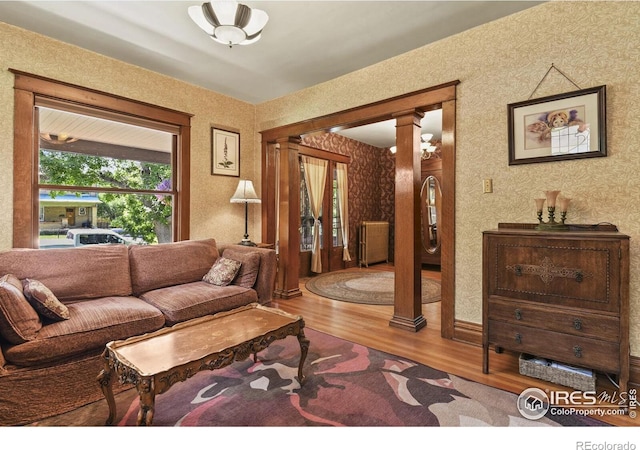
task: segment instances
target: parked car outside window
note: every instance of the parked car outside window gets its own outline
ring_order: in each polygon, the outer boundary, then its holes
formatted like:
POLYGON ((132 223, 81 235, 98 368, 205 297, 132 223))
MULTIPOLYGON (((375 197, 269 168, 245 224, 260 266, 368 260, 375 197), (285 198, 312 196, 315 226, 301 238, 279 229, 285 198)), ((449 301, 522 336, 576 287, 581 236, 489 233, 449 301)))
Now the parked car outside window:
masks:
POLYGON ((111 230, 105 229, 72 229, 67 232, 67 239, 69 239, 73 242, 73 246, 76 247, 87 245, 106 244, 115 244, 136 245, 137 243, 111 230))

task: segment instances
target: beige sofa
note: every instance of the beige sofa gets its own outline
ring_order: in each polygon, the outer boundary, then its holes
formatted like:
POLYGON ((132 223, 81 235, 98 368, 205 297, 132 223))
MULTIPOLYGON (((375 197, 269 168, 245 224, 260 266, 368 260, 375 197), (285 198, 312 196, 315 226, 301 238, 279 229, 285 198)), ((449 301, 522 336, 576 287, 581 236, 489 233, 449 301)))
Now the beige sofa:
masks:
POLYGON ((100 356, 107 342, 146 333, 190 319, 230 309, 254 302, 266 304, 271 301, 276 271, 276 256, 274 250, 236 245, 218 245, 214 239, 206 239, 148 246, 99 245, 68 249, 14 249, 0 253, 0 421, 0 425, 17 425, 31 423, 46 417, 62 413, 103 398, 96 378, 104 363, 100 356), (43 316, 22 299, 23 292, 18 290, 25 279, 36 280, 45 285, 66 308, 67 319, 53 321, 43 316), (202 280, 219 257, 241 261, 240 271, 229 285, 219 286, 202 280))

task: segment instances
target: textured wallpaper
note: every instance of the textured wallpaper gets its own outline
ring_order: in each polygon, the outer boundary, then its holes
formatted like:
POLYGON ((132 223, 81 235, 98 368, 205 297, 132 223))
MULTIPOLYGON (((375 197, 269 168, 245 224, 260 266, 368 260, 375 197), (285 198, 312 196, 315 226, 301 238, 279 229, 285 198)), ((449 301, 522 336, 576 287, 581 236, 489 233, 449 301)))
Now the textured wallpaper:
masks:
MULTIPOLYGON (((239 242, 244 235, 244 208, 238 204, 230 204, 229 200, 237 187, 238 177, 211 176, 211 126, 240 131, 241 177, 252 179, 259 194, 260 184, 260 146, 255 146, 255 106, 134 66, 109 58, 0 22, 0 132, 7 138, 0 140, 0 209, 6 213, 0 216, 0 249, 10 248, 12 244, 12 214, 13 191, 12 178, 13 150, 13 74, 9 72, 10 68, 142 101, 193 114, 191 124, 191 238, 215 237, 219 242, 239 242)), ((255 241, 260 241, 260 205, 250 205, 250 237, 255 241)))
MULTIPOLYGON (((640 48, 637 37, 640 33, 640 2, 547 2, 546 3, 454 36, 306 90, 257 106, 258 130, 297 122, 459 79, 457 90, 456 133, 456 174, 455 313, 456 319, 480 324, 482 319, 482 230, 496 228, 499 222, 534 222, 536 217, 533 199, 544 190, 557 189, 573 200, 566 220, 571 223, 611 222, 631 237, 631 353, 640 357, 640 207, 640 183, 637 178, 640 170, 640 82, 640 48), (581 88, 607 85, 607 157, 516 166, 508 166, 507 104, 528 99, 553 62, 581 88), (494 193, 482 194, 482 180, 486 178, 493 178, 494 193)), ((536 91, 534 98, 577 90, 572 83, 553 70, 536 91)))

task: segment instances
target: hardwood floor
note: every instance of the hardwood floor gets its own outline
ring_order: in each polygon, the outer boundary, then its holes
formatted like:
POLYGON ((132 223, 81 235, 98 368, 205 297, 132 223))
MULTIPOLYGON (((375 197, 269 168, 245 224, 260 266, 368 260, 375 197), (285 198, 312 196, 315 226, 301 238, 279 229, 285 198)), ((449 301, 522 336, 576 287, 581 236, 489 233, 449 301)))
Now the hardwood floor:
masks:
MULTIPOLYGON (((537 387, 544 390, 571 390, 544 381, 520 375, 518 371, 518 355, 506 352, 499 354, 492 351, 490 355, 490 374, 482 374, 482 353, 480 347, 447 339, 440 338, 440 302, 423 305, 423 314, 427 321, 427 326, 416 333, 388 326, 393 314, 393 306, 379 306, 356 304, 328 299, 309 292, 305 287, 305 279, 300 279, 300 286, 303 296, 289 299, 275 299, 271 305, 291 313, 303 316, 307 327, 376 349, 407 358, 461 377, 517 394, 530 387, 537 387)), ((639 426, 640 420, 625 415, 619 416, 598 417, 598 419, 616 426, 639 426)), ((614 386, 599 376, 598 381, 598 391, 603 390, 612 394, 614 386)), ((394 270, 385 263, 369 267, 381 270, 394 270)), ((439 272, 423 271, 423 275, 439 279, 439 272)), ((361 270, 356 268, 347 270, 361 270)))

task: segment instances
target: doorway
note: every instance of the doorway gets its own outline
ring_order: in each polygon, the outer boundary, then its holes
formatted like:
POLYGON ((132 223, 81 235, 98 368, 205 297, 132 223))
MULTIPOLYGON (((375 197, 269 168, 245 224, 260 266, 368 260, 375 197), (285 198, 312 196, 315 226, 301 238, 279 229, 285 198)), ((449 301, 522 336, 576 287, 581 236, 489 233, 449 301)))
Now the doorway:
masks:
POLYGON ((321 273, 326 273, 347 268, 343 259, 343 237, 340 213, 337 174, 337 162, 333 160, 327 160, 327 168, 324 186, 324 194, 318 220, 313 217, 308 187, 304 175, 305 168, 300 160, 300 265, 299 276, 302 278, 314 275, 311 264, 313 245, 313 236, 318 230, 320 242, 321 266, 321 273), (313 226, 317 223, 318 227, 313 226))
MULTIPOLYGON (((335 131, 337 124, 344 128, 393 119, 412 110, 417 116, 432 109, 442 109, 442 218, 441 274, 442 284, 441 321, 441 335, 445 338, 454 338, 454 301, 455 197, 455 123, 456 87, 459 81, 449 83, 375 103, 302 122, 269 130, 262 131, 262 238, 279 244, 279 262, 276 294, 281 298, 300 296, 298 270, 299 226, 298 221, 292 211, 299 211, 299 199, 289 194, 299 186, 299 175, 290 170, 298 156, 300 136, 308 133, 335 131), (277 211, 277 205, 281 208, 278 219, 268 212, 277 211)), ((396 256, 403 247, 410 247, 408 253, 412 253, 420 244, 410 239, 406 242, 400 241, 396 243, 396 256)), ((396 302, 410 302, 416 299, 396 298, 396 302)), ((413 229, 418 230, 421 223, 413 221, 413 229)), ((401 281, 397 275, 396 282, 401 281)), ((420 170, 414 166, 412 170, 420 170)))

